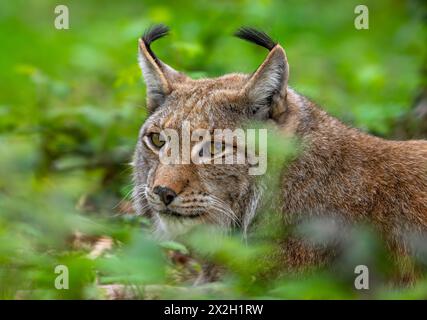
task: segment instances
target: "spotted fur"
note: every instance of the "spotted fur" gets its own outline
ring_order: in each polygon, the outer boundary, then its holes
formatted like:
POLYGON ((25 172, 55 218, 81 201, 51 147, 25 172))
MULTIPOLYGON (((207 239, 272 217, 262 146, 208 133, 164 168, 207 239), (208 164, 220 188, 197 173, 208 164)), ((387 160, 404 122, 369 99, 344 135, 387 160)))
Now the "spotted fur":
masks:
MULTIPOLYGON (((251 75, 235 73, 216 78, 193 80, 160 61, 151 53, 147 41, 139 41, 139 60, 147 86, 147 103, 150 115, 141 128, 134 158, 135 206, 138 213, 151 215, 161 234, 172 236, 185 232, 195 224, 210 223, 219 225, 226 229, 237 227, 247 231, 257 211, 262 195, 254 177, 247 175, 247 165, 161 165, 157 154, 148 148, 143 138, 154 130, 169 128, 180 130, 183 121, 190 120, 193 128, 239 128, 243 122, 254 119, 273 122, 284 134, 298 137, 306 145, 300 155, 284 169, 279 190, 267 190, 279 194, 280 214, 288 225, 302 218, 312 216, 335 215, 347 221, 357 222, 366 221, 377 227, 388 241, 391 248, 404 256, 408 251, 407 232, 427 232, 427 142, 423 140, 415 141, 388 141, 351 128, 329 115, 309 100, 288 87, 288 62, 283 48, 274 42, 264 33, 253 30, 244 29, 237 32, 239 37, 270 49, 268 56, 258 69, 251 75), (168 186, 178 195, 169 207, 176 215, 165 214, 165 207, 153 191, 155 185, 168 186), (191 218, 196 212, 201 215, 191 218)), ((287 265, 299 266, 313 263, 317 260, 324 260, 324 254, 311 251, 293 239, 283 243, 283 259, 287 265)))

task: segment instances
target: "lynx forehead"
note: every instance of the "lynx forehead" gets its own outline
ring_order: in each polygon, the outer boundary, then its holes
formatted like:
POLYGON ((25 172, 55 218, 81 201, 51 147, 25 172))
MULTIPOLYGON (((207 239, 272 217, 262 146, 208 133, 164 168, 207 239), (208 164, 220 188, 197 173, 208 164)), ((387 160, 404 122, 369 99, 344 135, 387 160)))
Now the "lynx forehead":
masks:
MULTIPOLYGON (((185 139, 179 129, 184 121, 190 121, 192 129, 239 128, 246 121, 254 119, 274 124, 283 134, 294 136, 304 143, 304 148, 292 162, 288 163, 281 177, 280 189, 268 191, 280 194, 277 214, 282 216, 284 223, 293 224, 305 217, 335 215, 349 222, 369 221, 381 232, 392 250, 402 256, 411 254, 408 233, 427 233, 427 141, 387 141, 348 127, 293 90, 288 86, 289 68, 284 49, 263 32, 248 28, 238 29, 236 36, 266 48, 269 52, 265 60, 252 75, 231 74, 216 78, 193 80, 159 60, 149 47, 152 42, 168 33, 167 27, 160 25, 148 30, 139 41, 139 61, 147 88, 147 106, 151 114, 141 128, 134 158, 134 201, 137 212, 152 217, 158 229, 171 236, 186 232, 191 226, 202 223, 217 224, 226 229, 237 227, 246 230, 253 220, 262 195, 256 179, 248 174, 248 163, 218 166, 163 164, 159 161, 159 153, 166 143, 158 139, 160 131, 169 128, 177 129, 183 143, 185 139)), ((329 256, 305 246, 293 238, 283 242, 286 266, 302 266, 321 262, 329 256)), ((215 146, 210 152, 217 154, 215 146)))

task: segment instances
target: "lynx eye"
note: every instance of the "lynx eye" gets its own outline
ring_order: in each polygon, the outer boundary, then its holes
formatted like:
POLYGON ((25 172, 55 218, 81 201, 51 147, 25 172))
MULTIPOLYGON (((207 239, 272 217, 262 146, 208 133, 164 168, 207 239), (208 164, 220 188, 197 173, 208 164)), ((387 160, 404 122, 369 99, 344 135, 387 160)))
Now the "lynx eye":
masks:
POLYGON ((225 151, 225 145, 224 143, 216 142, 211 142, 210 148, 210 152, 212 156, 217 155, 225 151))
POLYGON ((160 135, 160 133, 151 133, 149 136, 150 142, 156 147, 160 149, 165 143, 165 141, 161 140, 160 135))
POLYGON ((200 149, 199 154, 200 157, 203 157, 209 155, 210 153, 210 156, 216 156, 220 154, 225 151, 225 144, 220 142, 214 143, 216 142, 211 142, 210 145, 207 145, 200 149), (206 151, 206 155, 205 154, 206 151))

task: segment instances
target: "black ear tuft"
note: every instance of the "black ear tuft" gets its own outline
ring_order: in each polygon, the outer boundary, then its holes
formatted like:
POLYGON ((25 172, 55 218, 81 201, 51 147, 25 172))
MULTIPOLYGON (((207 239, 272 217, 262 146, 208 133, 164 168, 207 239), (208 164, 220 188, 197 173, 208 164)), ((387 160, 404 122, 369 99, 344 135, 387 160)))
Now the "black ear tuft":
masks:
POLYGON ((276 46, 277 42, 273 41, 265 32, 249 27, 241 27, 233 34, 237 37, 244 40, 251 42, 268 49, 269 50, 271 50, 276 46))
POLYGON ((165 25, 161 24, 157 24, 148 28, 144 33, 141 38, 145 45, 149 53, 156 62, 158 61, 157 58, 150 48, 151 43, 160 38, 165 36, 169 34, 169 29, 170 28, 165 25))

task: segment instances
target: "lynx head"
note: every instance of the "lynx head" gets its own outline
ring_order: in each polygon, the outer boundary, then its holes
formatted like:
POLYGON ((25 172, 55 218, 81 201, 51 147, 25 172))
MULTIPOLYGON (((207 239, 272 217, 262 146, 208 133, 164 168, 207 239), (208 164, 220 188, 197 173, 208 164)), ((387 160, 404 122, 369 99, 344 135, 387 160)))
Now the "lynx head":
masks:
MULTIPOLYGON (((283 111, 283 100, 287 92, 288 66, 285 53, 282 47, 271 40, 265 33, 248 28, 241 28, 236 32, 236 36, 265 47, 270 51, 266 59, 252 75, 234 73, 219 77, 194 80, 164 63, 151 50, 150 45, 153 41, 168 34, 168 28, 160 24, 148 30, 139 41, 139 62, 147 88, 147 105, 150 115, 141 128, 134 158, 134 201, 137 212, 152 217, 158 229, 171 236, 181 234, 194 225, 204 223, 219 225, 227 229, 238 227, 246 228, 254 215, 260 196, 255 177, 248 174, 249 163, 231 164, 183 163, 164 164, 160 159, 160 154, 170 148, 171 141, 164 138, 162 131, 171 129, 176 131, 182 145, 188 144, 190 152, 201 157, 207 152, 214 158, 225 157, 225 143, 212 143, 208 146, 192 141, 184 131, 182 123, 187 123, 191 132, 202 129, 214 136, 214 129, 225 129, 236 130, 248 121, 273 119, 283 111)), ((237 149, 233 145, 231 150, 237 149)))

